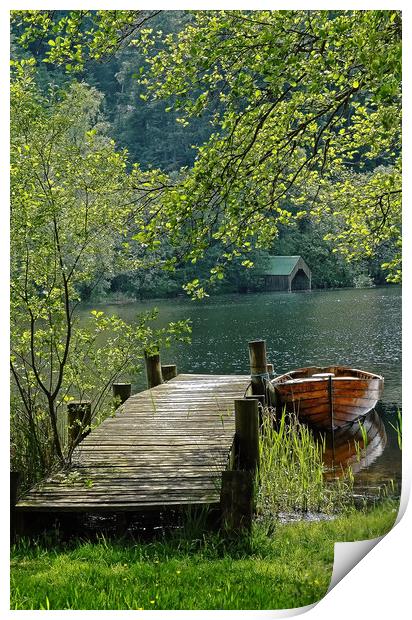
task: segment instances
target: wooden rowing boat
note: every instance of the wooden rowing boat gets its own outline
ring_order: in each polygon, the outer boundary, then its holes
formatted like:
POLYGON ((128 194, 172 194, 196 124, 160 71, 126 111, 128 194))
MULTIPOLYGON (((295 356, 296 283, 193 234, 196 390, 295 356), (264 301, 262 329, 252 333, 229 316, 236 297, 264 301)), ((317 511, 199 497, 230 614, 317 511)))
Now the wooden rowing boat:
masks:
POLYGON ((334 429, 349 423, 364 416, 373 409, 382 395, 384 380, 382 376, 360 370, 339 366, 331 366, 326 368, 312 367, 298 369, 274 378, 271 383, 275 391, 275 398, 277 407, 281 408, 285 406, 287 411, 294 411, 300 420, 322 429, 334 429))

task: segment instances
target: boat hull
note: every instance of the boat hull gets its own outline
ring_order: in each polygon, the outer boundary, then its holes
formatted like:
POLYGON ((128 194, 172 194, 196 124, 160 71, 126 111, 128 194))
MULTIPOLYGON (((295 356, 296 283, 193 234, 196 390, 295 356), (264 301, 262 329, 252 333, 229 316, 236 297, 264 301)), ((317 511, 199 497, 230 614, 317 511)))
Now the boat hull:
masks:
POLYGON ((364 416, 374 408, 381 397, 383 389, 383 378, 377 375, 343 367, 329 367, 327 368, 315 368, 299 369, 276 378, 272 382, 275 392, 277 405, 295 413, 302 420, 318 428, 326 429, 337 428, 364 416), (325 376, 312 376, 316 374, 325 374, 325 376))

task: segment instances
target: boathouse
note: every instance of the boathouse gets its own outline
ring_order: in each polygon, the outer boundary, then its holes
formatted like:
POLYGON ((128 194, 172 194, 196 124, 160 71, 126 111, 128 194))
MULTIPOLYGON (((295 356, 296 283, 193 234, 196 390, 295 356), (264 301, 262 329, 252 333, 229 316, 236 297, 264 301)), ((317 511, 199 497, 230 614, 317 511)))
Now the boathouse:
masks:
POLYGON ((282 291, 311 290, 311 270, 301 256, 268 256, 266 267, 260 268, 257 274, 262 281, 263 288, 267 291, 282 291))

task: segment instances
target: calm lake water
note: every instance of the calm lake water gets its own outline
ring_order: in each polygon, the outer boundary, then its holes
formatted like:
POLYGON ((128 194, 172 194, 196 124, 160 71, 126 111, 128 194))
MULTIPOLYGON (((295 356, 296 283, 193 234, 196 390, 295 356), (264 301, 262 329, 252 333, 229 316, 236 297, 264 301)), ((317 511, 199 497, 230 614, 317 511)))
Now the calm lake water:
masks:
MULTIPOLYGON (((385 380, 383 400, 377 408, 386 428, 371 443, 370 455, 366 454, 366 461, 356 475, 357 483, 371 487, 391 479, 399 483, 401 475, 401 453, 398 448, 396 433, 389 423, 396 424, 396 412, 401 406, 401 287, 380 287, 371 289, 350 289, 289 293, 266 293, 243 295, 228 295, 209 298, 201 302, 193 302, 185 298, 107 305, 102 309, 133 322, 137 314, 156 306, 160 312, 156 325, 163 326, 168 322, 189 318, 192 322, 192 345, 177 344, 162 353, 162 363, 176 363, 179 372, 221 374, 248 374, 248 340, 263 338, 267 341, 268 361, 273 363, 277 374, 303 366, 340 364, 362 369, 383 375, 385 380)), ((145 377, 138 377, 135 384, 136 390, 145 389, 145 377)))

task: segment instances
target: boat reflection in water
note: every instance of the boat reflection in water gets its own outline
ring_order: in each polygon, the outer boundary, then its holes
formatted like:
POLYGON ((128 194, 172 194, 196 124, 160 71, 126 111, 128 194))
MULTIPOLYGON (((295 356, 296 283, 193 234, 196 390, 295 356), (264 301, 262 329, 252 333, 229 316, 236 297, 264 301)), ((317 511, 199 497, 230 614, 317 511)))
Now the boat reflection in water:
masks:
POLYGON ((326 468, 326 477, 330 478, 342 475, 349 466, 355 474, 368 467, 383 453, 387 440, 386 432, 383 421, 378 413, 374 410, 361 419, 347 426, 338 428, 333 431, 315 433, 319 438, 325 441, 324 460, 326 468))

